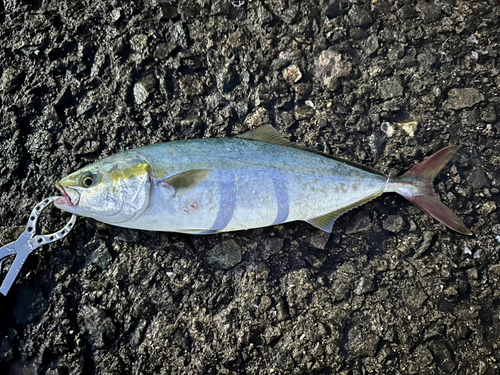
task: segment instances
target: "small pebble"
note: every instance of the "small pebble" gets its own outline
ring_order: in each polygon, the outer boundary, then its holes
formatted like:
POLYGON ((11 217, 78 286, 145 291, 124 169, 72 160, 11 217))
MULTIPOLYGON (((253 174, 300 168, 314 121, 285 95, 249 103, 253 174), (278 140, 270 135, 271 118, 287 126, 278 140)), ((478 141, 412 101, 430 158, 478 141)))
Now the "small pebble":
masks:
POLYGON ((213 248, 207 251, 205 258, 206 262, 211 266, 215 268, 224 269, 228 269, 233 267, 242 261, 242 257, 241 252, 241 248, 233 239, 227 240, 217 245, 213 248))
POLYGON ((459 89, 453 89, 448 92, 448 98, 443 105, 447 108, 457 110, 465 108, 469 108, 480 102, 484 100, 484 96, 480 93, 478 89, 474 88, 463 88, 459 89))
POLYGON ((382 225, 383 229, 387 231, 389 231, 393 233, 398 233, 402 231, 404 227, 404 221, 402 217, 398 215, 389 215, 388 217, 383 220, 382 225))
POLYGON ((292 64, 287 67, 283 70, 283 76, 286 81, 291 84, 298 82, 302 77, 302 74, 300 70, 297 66, 292 64))

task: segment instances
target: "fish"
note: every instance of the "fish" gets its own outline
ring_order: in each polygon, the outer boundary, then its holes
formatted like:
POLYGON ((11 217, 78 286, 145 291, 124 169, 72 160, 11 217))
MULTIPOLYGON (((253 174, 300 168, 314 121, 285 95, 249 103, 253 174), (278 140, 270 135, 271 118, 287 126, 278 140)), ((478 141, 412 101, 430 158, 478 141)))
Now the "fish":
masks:
POLYGON ((322 153, 294 143, 281 136, 271 125, 264 125, 234 137, 180 140, 134 148, 112 155, 78 170, 61 179, 56 186, 63 194, 55 202, 55 206, 64 211, 97 220, 110 225, 141 230, 176 232, 191 234, 209 234, 265 227, 295 221, 304 221, 330 234, 337 218, 346 212, 386 193, 396 193, 404 197, 427 214, 453 230, 465 235, 473 234, 460 218, 441 202, 433 187, 435 177, 457 152, 459 146, 450 146, 443 148, 398 177, 392 177, 363 165, 322 153))

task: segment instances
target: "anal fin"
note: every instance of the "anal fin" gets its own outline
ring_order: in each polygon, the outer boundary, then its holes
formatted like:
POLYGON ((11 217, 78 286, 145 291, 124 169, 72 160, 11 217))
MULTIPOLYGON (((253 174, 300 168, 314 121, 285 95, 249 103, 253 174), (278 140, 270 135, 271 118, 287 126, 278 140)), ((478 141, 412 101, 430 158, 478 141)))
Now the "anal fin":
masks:
POLYGON ((324 231, 328 233, 332 232, 335 221, 343 214, 348 211, 368 202, 369 201, 381 195, 384 192, 382 191, 371 195, 361 200, 339 209, 321 216, 316 217, 305 220, 307 222, 315 227, 324 231))
POLYGON ((325 215, 313 218, 306 220, 306 222, 307 222, 315 227, 324 231, 328 233, 331 233, 333 229, 333 226, 338 217, 342 215, 342 213, 339 214, 338 211, 334 211, 325 215))

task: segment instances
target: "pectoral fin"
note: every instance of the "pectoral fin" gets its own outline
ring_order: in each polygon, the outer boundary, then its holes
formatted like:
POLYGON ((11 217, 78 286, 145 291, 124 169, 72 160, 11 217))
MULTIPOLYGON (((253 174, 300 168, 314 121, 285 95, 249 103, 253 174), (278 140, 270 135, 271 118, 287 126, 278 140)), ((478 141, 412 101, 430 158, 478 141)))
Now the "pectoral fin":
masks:
POLYGON ((202 182, 208 175, 211 171, 208 169, 193 169, 170 176, 166 178, 158 183, 159 185, 172 190, 172 195, 180 193, 184 193, 194 188, 202 182))

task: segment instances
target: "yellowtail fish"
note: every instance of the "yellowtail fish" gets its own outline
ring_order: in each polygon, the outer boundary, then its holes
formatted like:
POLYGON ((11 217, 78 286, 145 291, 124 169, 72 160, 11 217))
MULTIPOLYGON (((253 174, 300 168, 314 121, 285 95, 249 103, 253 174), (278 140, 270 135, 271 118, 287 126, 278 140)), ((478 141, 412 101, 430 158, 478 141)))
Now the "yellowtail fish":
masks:
POLYGON ((57 186, 63 194, 54 204, 62 210, 118 226, 136 229, 201 234, 233 231, 267 226, 299 220, 303 220, 327 232, 331 232, 334 222, 340 215, 385 193, 395 192, 403 196, 431 216, 457 232, 467 235, 473 234, 457 216, 440 201, 433 188, 433 179, 458 150, 458 146, 449 146, 437 152, 399 177, 393 178, 361 165, 324 154, 292 143, 281 136, 271 126, 265 125, 233 138, 222 138, 176 141, 141 147, 116 154, 89 165, 63 178, 57 186))

